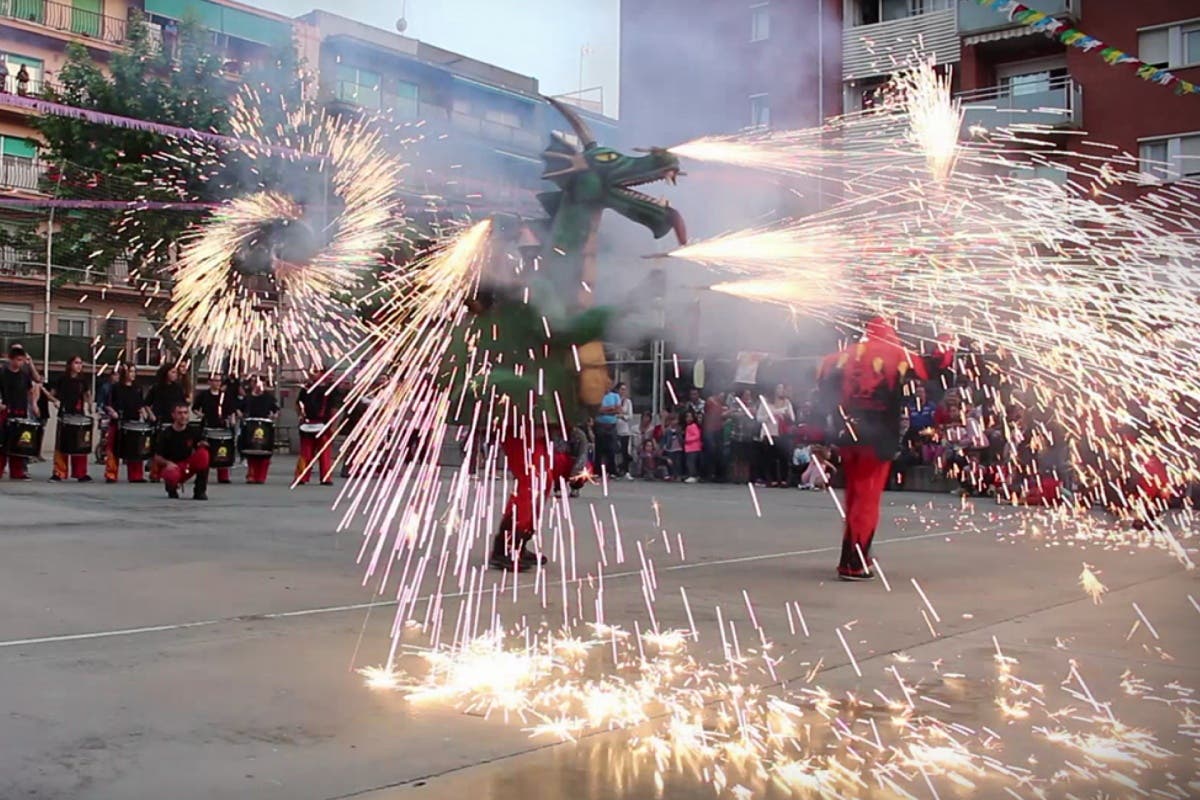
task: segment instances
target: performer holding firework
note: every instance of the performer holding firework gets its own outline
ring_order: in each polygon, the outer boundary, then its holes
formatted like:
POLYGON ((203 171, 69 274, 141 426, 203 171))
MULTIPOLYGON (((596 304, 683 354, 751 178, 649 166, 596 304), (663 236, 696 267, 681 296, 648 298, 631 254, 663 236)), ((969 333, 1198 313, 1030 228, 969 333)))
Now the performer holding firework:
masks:
POLYGON ((657 200, 630 188, 662 179, 673 182, 680 169, 676 156, 658 148, 635 158, 598 144, 590 129, 574 110, 548 99, 573 128, 575 141, 556 133, 543 155, 546 167, 542 177, 558 188, 538 196, 550 219, 508 224, 502 217, 493 221, 494 236, 506 237, 537 263, 509 275, 487 277, 467 304, 472 315, 448 360, 443 379, 461 381, 466 388, 454 404, 457 420, 470 423, 476 403, 485 403, 490 418, 485 421, 497 435, 516 485, 493 541, 489 562, 494 568, 527 569, 544 562, 527 549, 537 529, 542 504, 559 479, 569 479, 574 462, 568 452, 557 452, 554 443, 566 435, 569 421, 578 419, 580 409, 597 405, 610 384, 601 340, 613 312, 591 307, 599 222, 605 209, 611 209, 649 229, 657 239, 673 231, 682 245, 687 239, 682 217, 663 200, 657 200))
POLYGON ((818 379, 825 405, 836 421, 835 426, 845 479, 844 505, 845 517, 841 557, 837 571, 838 579, 860 581, 872 579, 870 550, 879 520, 881 499, 900 440, 900 424, 904 385, 911 378, 925 380, 952 361, 953 349, 943 346, 935 356, 919 356, 904 350, 894 329, 880 317, 868 321, 862 341, 826 357, 819 368, 818 379))

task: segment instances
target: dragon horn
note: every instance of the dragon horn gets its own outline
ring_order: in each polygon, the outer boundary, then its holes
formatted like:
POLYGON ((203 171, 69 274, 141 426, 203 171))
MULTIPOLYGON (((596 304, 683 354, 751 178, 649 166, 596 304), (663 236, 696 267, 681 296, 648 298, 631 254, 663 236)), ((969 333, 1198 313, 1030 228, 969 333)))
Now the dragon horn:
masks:
POLYGON ((574 110, 554 98, 547 96, 543 98, 554 107, 568 122, 580 140, 585 150, 592 148, 596 145, 596 138, 587 125, 574 110))

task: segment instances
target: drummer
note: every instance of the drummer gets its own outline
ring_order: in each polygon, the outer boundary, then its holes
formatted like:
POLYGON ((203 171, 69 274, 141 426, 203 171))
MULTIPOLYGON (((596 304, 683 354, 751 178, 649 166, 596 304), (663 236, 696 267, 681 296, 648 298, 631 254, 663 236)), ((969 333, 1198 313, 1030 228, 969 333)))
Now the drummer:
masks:
MULTIPOLYGON (((157 370, 154 383, 148 392, 144 403, 149 421, 162 428, 171 424, 174 407, 179 403, 188 404, 190 394, 181 378, 179 367, 165 362, 157 370)), ((159 479, 157 461, 151 461, 150 480, 156 483, 159 479)))
POLYGON ((296 467, 297 484, 305 485, 309 482, 313 458, 320 458, 320 485, 329 486, 333 484, 332 464, 333 460, 332 433, 328 427, 338 403, 334 387, 322 379, 323 371, 319 368, 313 368, 308 386, 300 391, 297 400, 297 410, 302 425, 321 425, 326 427, 319 435, 306 435, 302 430, 300 437, 300 453, 296 467))
MULTIPOLYGON (((58 404, 58 420, 61 427, 65 416, 84 415, 91 402, 90 390, 82 375, 83 359, 77 355, 68 360, 65 373, 51 390, 51 394, 58 404)), ((80 482, 90 482, 92 479, 88 473, 88 456, 83 454, 69 455, 70 475, 80 482)), ((68 471, 68 456, 58 450, 56 445, 51 481, 61 481, 67 478, 68 471)))
POLYGON ((193 500, 207 500, 207 488, 210 460, 207 441, 193 428, 189 426, 189 405, 181 401, 172 409, 172 423, 159 432, 154 461, 163 479, 168 497, 179 500, 179 487, 194 475, 193 500))
MULTIPOLYGON (((9 418, 23 418, 36 413, 36 403, 38 388, 33 379, 33 372, 26 367, 27 357, 23 346, 17 342, 9 347, 6 367, 0 373, 0 430, 4 430, 9 418)), ((28 481, 27 458, 8 455, 6 448, 0 446, 0 476, 2 476, 6 463, 9 467, 11 480, 28 481)))
MULTIPOLYGON (((120 437, 120 422, 140 422, 144 413, 144 402, 142 394, 135 384, 137 370, 131 365, 122 365, 118 370, 118 382, 112 387, 105 412, 112 421, 109 426, 106 444, 107 452, 105 475, 106 483, 116 483, 119 476, 118 444, 120 437)), ((126 461, 127 476, 130 483, 144 483, 143 461, 126 461)))
MULTIPOLYGON (((220 375, 215 372, 209 375, 208 390, 204 392, 197 392, 192 406, 193 410, 201 414, 204 428, 232 428, 231 423, 235 410, 226 406, 228 394, 224 389, 223 383, 220 375)), ((217 467, 217 482, 221 484, 227 484, 231 483, 230 467, 217 467)))
MULTIPOLYGON (((250 380, 250 394, 243 399, 243 413, 245 419, 268 419, 275 421, 278 415, 279 407, 274 394, 265 392, 262 378, 254 375, 250 380)), ((247 484, 262 484, 266 482, 271 455, 255 456, 247 455, 247 484)))

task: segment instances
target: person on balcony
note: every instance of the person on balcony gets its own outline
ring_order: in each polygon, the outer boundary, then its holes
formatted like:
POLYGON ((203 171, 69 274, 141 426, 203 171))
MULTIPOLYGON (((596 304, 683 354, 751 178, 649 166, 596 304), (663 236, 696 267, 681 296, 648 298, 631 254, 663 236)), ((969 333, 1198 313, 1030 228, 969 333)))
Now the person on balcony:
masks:
POLYGON ((28 95, 28 88, 30 80, 30 76, 25 65, 23 63, 20 67, 16 76, 17 90, 18 95, 23 97, 28 95))

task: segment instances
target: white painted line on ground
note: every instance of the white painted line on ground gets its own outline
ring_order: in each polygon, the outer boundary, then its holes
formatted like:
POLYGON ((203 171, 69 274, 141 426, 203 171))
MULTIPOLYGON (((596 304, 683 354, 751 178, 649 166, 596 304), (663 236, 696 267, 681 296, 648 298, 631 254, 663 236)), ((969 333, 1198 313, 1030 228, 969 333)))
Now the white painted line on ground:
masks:
MULTIPOLYGON (((182 630, 232 623, 321 615, 396 605, 396 601, 388 600, 269 613, 243 615, 198 621, 95 632, 0 641, 0 648, 89 640, 182 630)), ((839 551, 840 544, 833 546, 688 563, 656 567, 657 574, 672 572, 839 551)), ((934 538, 984 532, 976 529, 926 533, 878 540, 881 544, 891 545, 934 538)), ((641 570, 605 574, 605 581, 641 576, 641 570)), ((443 593, 443 598, 451 599, 465 596, 465 592, 443 593)), ((586 580, 586 577, 566 582, 568 585, 586 580)), ((549 584, 557 587, 562 581, 554 581, 549 584)), ((432 596, 426 595, 417 600, 427 600, 432 596)))

